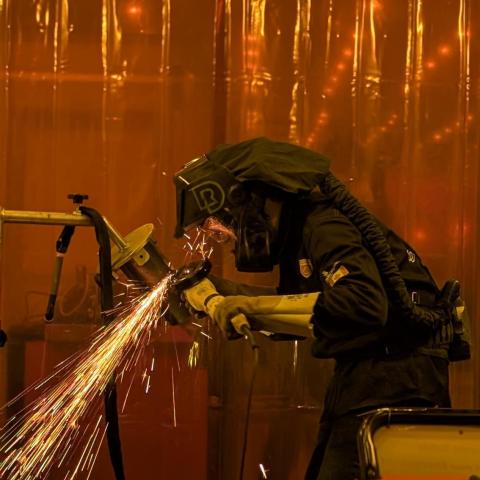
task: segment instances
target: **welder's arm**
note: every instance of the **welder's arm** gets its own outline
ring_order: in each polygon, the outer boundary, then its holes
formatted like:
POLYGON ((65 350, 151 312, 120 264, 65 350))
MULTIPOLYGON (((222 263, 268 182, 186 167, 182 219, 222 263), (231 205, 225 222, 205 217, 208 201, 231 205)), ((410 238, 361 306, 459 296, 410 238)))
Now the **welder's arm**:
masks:
POLYGON ((228 334, 233 326, 237 332, 236 319, 244 315, 248 318, 251 328, 255 330, 262 330, 275 333, 282 333, 300 336, 312 336, 311 320, 313 309, 318 297, 319 293, 314 293, 294 295, 252 296, 233 296, 223 297, 216 290, 214 284, 205 278, 197 285, 183 292, 188 302, 194 309, 206 312, 218 324, 222 331, 228 334))
POLYGON ((275 287, 253 285, 234 282, 229 280, 209 273, 208 278, 214 285, 219 294, 226 296, 235 295, 257 296, 264 295, 276 295, 277 291, 275 287))

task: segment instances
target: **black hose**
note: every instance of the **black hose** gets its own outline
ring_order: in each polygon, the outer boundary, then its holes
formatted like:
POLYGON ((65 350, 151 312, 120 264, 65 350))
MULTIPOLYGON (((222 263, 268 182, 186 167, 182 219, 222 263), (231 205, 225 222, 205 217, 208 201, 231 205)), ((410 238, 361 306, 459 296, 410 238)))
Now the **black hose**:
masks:
POLYGON ((243 334, 249 342, 253 353, 253 362, 252 371, 249 388, 247 402, 245 423, 242 447, 242 451, 239 480, 243 480, 248 439, 249 426, 250 422, 250 415, 254 384, 259 362, 259 355, 258 353, 259 347, 253 334, 249 328, 245 324, 241 329, 243 334))
MULTIPOLYGON (((113 294, 112 273, 110 241, 106 224, 99 212, 92 208, 81 206, 80 208, 81 212, 91 218, 95 228, 96 238, 99 245, 99 260, 100 266, 99 285, 101 289, 101 297, 100 295, 103 322, 106 326, 112 319, 111 312, 113 308, 113 294)), ((117 396, 115 380, 115 374, 113 374, 106 385, 104 397, 106 424, 106 432, 110 458, 113 469, 117 480, 125 480, 119 425, 117 406, 117 396)))
POLYGON ((48 301, 44 319, 48 322, 52 320, 54 316, 55 307, 59 285, 63 264, 63 258, 68 249, 72 237, 75 231, 75 226, 71 225, 65 225, 56 242, 56 258, 51 290, 48 301))
POLYGON ((5 344, 7 340, 7 336, 5 332, 4 331, 0 329, 0 347, 3 347, 5 344))
POLYGON ((321 190, 338 210, 347 217, 360 232, 375 260, 384 282, 388 297, 397 311, 410 325, 426 335, 430 334, 445 322, 445 313, 441 308, 435 309, 423 309, 415 305, 412 301, 386 239, 375 218, 346 188, 333 174, 327 173, 323 178, 320 185, 321 190))

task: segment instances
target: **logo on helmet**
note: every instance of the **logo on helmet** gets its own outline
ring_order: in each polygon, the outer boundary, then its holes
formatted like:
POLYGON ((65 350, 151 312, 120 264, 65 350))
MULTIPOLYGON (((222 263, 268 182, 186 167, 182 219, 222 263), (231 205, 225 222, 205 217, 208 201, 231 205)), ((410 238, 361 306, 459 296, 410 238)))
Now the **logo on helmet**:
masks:
POLYGON ((206 210, 210 215, 218 211, 223 207, 225 200, 225 193, 221 185, 216 182, 208 181, 195 186, 192 190, 195 200, 200 210, 206 210))

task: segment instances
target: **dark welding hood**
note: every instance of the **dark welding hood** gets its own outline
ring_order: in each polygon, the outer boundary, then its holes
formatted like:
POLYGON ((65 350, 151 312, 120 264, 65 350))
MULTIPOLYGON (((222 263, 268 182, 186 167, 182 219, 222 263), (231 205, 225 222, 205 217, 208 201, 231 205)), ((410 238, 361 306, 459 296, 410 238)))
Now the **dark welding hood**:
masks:
MULTIPOLYGON (((221 216, 222 212, 233 212, 234 204, 242 204, 242 195, 237 194, 247 191, 253 185, 258 186, 256 195, 272 198, 271 189, 285 196, 308 196, 313 189, 319 188, 330 203, 342 213, 357 227, 374 258, 380 271, 390 301, 406 322, 419 330, 429 334, 438 330, 448 316, 443 307, 432 309, 422 309, 413 303, 386 239, 378 224, 377 220, 346 188, 329 170, 329 160, 315 152, 296 145, 272 141, 265 138, 258 138, 232 145, 221 145, 204 157, 189 164, 174 177, 177 188, 177 237, 181 235, 186 227, 194 223, 200 223, 210 215, 221 216)), ((246 255, 244 263, 258 263, 258 258, 270 258, 267 228, 254 228, 262 240, 257 249, 260 255, 246 255)), ((240 251, 240 247, 248 254, 248 249, 254 245, 248 231, 244 229, 248 237, 245 245, 237 239, 236 250, 240 251)), ((243 271, 265 271, 271 264, 271 260, 257 269, 243 271)), ((242 222, 241 216, 236 226, 241 231, 250 222, 242 222)), ((253 203, 247 198, 242 213, 253 203)), ((237 254, 237 270, 239 265, 237 254)), ((255 213, 261 212, 260 208, 255 213)))
POLYGON ((277 195, 307 194, 320 183, 321 178, 329 171, 329 159, 303 147, 286 143, 273 141, 266 138, 257 138, 232 145, 221 145, 206 155, 192 161, 174 176, 177 193, 177 223, 175 235, 178 239, 187 227, 200 223, 212 214, 221 218, 223 214, 227 214, 239 206, 245 199, 244 193, 253 190, 263 196, 270 197, 277 195))
POLYGON ((181 237, 188 228, 202 223, 207 218, 214 215, 222 218, 229 209, 230 204, 229 200, 231 189, 239 183, 232 174, 226 168, 211 161, 204 155, 186 164, 182 170, 175 175, 174 179, 176 190, 177 223, 175 233, 176 238, 181 237))
POLYGON ((266 138, 258 138, 231 145, 221 145, 207 155, 208 159, 216 165, 222 166, 231 172, 237 181, 241 182, 267 185, 285 193, 298 194, 307 194, 320 183, 321 178, 329 171, 330 161, 324 156, 300 146, 286 143, 273 141, 266 138))

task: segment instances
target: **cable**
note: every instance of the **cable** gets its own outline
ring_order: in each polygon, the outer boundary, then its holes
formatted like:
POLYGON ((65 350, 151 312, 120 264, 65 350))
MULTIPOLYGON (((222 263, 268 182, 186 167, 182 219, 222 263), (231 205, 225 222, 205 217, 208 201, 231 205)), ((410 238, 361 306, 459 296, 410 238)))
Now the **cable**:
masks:
POLYGON ((64 259, 64 257, 67 251, 72 237, 75 231, 75 226, 67 224, 65 225, 56 242, 56 251, 55 264, 49 298, 44 318, 46 322, 52 321, 54 317, 55 306, 57 298, 64 259))
POLYGON ((251 330, 247 325, 243 325, 241 328, 242 333, 250 343, 252 350, 260 349, 259 348, 259 346, 251 330))
POLYGON ((240 329, 249 342, 253 353, 253 361, 252 372, 249 389, 247 403, 245 425, 242 449, 242 453, 239 479, 243 480, 248 438, 250 413, 253 394, 253 389, 258 366, 259 360, 259 353, 258 355, 259 346, 251 330, 245 325, 240 329))
MULTIPOLYGON (((105 221, 98 211, 87 207, 82 206, 80 209, 81 213, 90 217, 95 228, 96 237, 99 247, 100 282, 99 284, 101 288, 100 297, 102 311, 103 323, 107 326, 113 319, 111 312, 113 308, 113 295, 112 274, 110 241, 107 227, 105 221)), ((111 462, 116 480, 125 480, 117 405, 117 394, 115 380, 115 375, 113 373, 106 386, 104 394, 106 433, 108 448, 111 462)))

